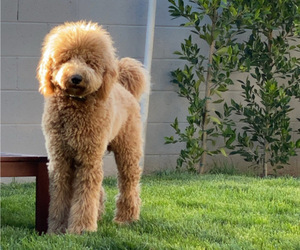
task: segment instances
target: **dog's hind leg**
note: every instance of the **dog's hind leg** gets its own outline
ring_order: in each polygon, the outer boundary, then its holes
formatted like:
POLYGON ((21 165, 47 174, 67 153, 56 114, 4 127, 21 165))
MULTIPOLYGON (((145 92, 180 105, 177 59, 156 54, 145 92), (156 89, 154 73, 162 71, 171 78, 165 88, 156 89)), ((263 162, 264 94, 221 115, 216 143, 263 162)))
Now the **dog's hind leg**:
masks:
POLYGON ((71 162, 64 159, 57 160, 50 160, 48 167, 49 173, 49 178, 50 186, 49 190, 50 196, 49 212, 48 223, 48 233, 65 233, 67 226, 71 200, 72 194, 72 181, 73 175, 71 167, 71 162))
POLYGON ((142 144, 140 122, 139 120, 132 121, 130 124, 127 124, 127 127, 124 132, 119 135, 116 139, 114 143, 113 148, 118 169, 118 181, 119 193, 116 204, 117 207, 115 216, 114 221, 121 224, 130 222, 135 221, 139 219, 141 200, 139 196, 139 183, 140 179, 141 171, 139 164, 140 159, 142 155, 142 144))

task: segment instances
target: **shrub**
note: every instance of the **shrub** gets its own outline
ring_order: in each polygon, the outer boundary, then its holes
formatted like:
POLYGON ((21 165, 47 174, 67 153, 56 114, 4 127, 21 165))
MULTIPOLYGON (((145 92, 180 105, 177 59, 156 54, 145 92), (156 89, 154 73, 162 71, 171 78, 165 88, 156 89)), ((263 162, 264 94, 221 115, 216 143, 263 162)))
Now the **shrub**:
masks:
POLYGON ((297 28, 300 19, 299 6, 299 0, 292 0, 270 1, 263 0, 255 1, 241 1, 241 3, 249 12, 243 19, 243 26, 251 30, 251 35, 244 45, 244 49, 242 55, 240 69, 250 73, 245 81, 239 80, 243 89, 242 96, 244 100, 240 105, 231 99, 231 108, 241 117, 239 121, 245 124, 242 128, 242 132, 238 133, 237 138, 236 150, 231 154, 240 154, 247 161, 255 163, 263 167, 263 176, 268 176, 269 163, 275 170, 283 167, 283 164, 288 164, 290 157, 296 155, 296 148, 300 146, 300 140, 293 142, 292 135, 291 118, 290 114, 293 109, 291 106, 291 101, 293 97, 300 97, 299 77, 300 75, 300 60, 292 55, 293 51, 299 50, 300 45, 291 45, 291 42, 296 38, 297 28))
POLYGON ((179 126, 177 117, 172 125, 175 132, 176 136, 165 137, 166 143, 174 143, 181 142, 185 143, 185 149, 181 150, 177 163, 177 167, 186 166, 188 170, 204 173, 207 155, 213 155, 221 153, 226 156, 224 146, 230 146, 236 134, 230 129, 226 128, 231 125, 228 120, 224 119, 221 122, 218 117, 212 114, 211 105, 213 103, 217 105, 223 102, 222 94, 228 90, 228 85, 233 84, 230 75, 237 65, 238 60, 239 48, 234 39, 235 35, 242 31, 233 28, 234 23, 242 13, 230 3, 218 0, 208 0, 190 1, 191 5, 185 4, 183 0, 168 0, 171 4, 169 11, 174 18, 183 17, 188 21, 182 26, 187 26, 192 28, 193 36, 191 35, 181 43, 181 50, 174 53, 187 62, 183 69, 177 69, 172 72, 172 82, 179 86, 178 94, 188 100, 189 104, 188 110, 189 114, 186 118, 188 125, 183 131, 179 126), (223 146, 216 145, 216 139, 220 136, 225 129, 226 144, 223 146), (205 43, 210 47, 208 51, 202 51, 198 45, 205 43), (199 23, 205 18, 209 19, 209 22, 202 25, 199 23), (200 91, 203 86, 204 91, 200 91))

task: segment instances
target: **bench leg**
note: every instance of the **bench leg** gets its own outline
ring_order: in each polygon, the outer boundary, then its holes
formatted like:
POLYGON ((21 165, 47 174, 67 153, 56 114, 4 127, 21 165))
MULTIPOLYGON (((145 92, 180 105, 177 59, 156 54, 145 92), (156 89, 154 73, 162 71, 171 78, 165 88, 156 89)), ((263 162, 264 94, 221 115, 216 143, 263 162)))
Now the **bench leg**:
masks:
POLYGON ((47 232, 48 224, 48 218, 49 200, 50 202, 49 193, 49 181, 48 176, 47 163, 45 162, 40 162, 38 165, 38 169, 36 179, 36 230, 37 230, 39 234, 45 233, 47 232))

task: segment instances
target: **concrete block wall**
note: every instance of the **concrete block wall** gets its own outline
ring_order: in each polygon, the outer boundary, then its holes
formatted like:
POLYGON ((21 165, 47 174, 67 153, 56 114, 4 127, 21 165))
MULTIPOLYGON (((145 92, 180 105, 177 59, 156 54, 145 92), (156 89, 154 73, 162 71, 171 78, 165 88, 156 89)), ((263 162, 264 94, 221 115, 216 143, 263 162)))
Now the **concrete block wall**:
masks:
MULTIPOLYGON (((40 126, 43 109, 43 98, 38 91, 38 83, 35 78, 36 70, 40 55, 41 44, 45 35, 55 26, 66 21, 89 20, 97 22, 105 27, 110 33, 114 41, 120 57, 131 56, 143 62, 146 31, 148 0, 115 0, 111 1, 103 0, 1 0, 1 7, 1 134, 1 151, 19 153, 45 155, 44 140, 40 126)), ((190 34, 188 28, 179 27, 181 19, 171 20, 168 11, 169 2, 165 0, 157 0, 157 6, 152 71, 152 92, 150 97, 149 116, 146 143, 146 151, 144 172, 147 173, 175 167, 177 156, 180 150, 181 145, 164 145, 164 137, 174 134, 170 124, 177 116, 181 126, 185 126, 185 118, 187 111, 187 105, 185 100, 177 96, 175 87, 170 82, 170 71, 182 66, 184 62, 180 60, 172 53, 180 48, 180 42, 190 34)), ((115 165, 112 156, 105 156, 105 175, 112 175, 116 173, 115 165)), ((297 174, 300 175, 299 157, 293 161, 297 174)), ((239 96, 239 89, 234 89, 228 94, 232 96, 239 96)))

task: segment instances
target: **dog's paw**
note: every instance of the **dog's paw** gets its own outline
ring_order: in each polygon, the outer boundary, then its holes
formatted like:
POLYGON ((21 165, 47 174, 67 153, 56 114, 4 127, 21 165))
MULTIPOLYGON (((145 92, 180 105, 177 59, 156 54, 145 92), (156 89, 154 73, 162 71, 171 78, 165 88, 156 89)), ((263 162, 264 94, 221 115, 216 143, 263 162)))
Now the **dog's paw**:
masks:
POLYGON ((130 221, 124 221, 117 218, 114 218, 113 221, 115 223, 118 225, 122 226, 124 225, 128 225, 132 222, 130 221))
POLYGON ((115 214, 114 222, 118 224, 128 224, 133 222, 139 220, 140 210, 141 199, 137 196, 133 197, 130 197, 126 199, 125 199, 121 197, 117 200, 117 208, 115 214))
POLYGON ((47 234, 64 234, 66 233, 66 229, 65 227, 53 228, 49 227, 47 231, 47 234))
POLYGON ((68 228, 67 231, 68 234, 79 234, 77 235, 83 234, 89 232, 96 232, 97 230, 97 228, 88 228, 78 227, 74 227, 72 228, 68 228))
POLYGON ((70 225, 67 230, 67 233, 72 234, 82 234, 86 232, 96 232, 97 230, 97 225, 70 225))
POLYGON ((124 215, 116 215, 114 219, 113 218, 113 222, 119 225, 128 225, 139 220, 139 216, 138 215, 134 216, 126 214, 127 215, 122 214, 124 215))

